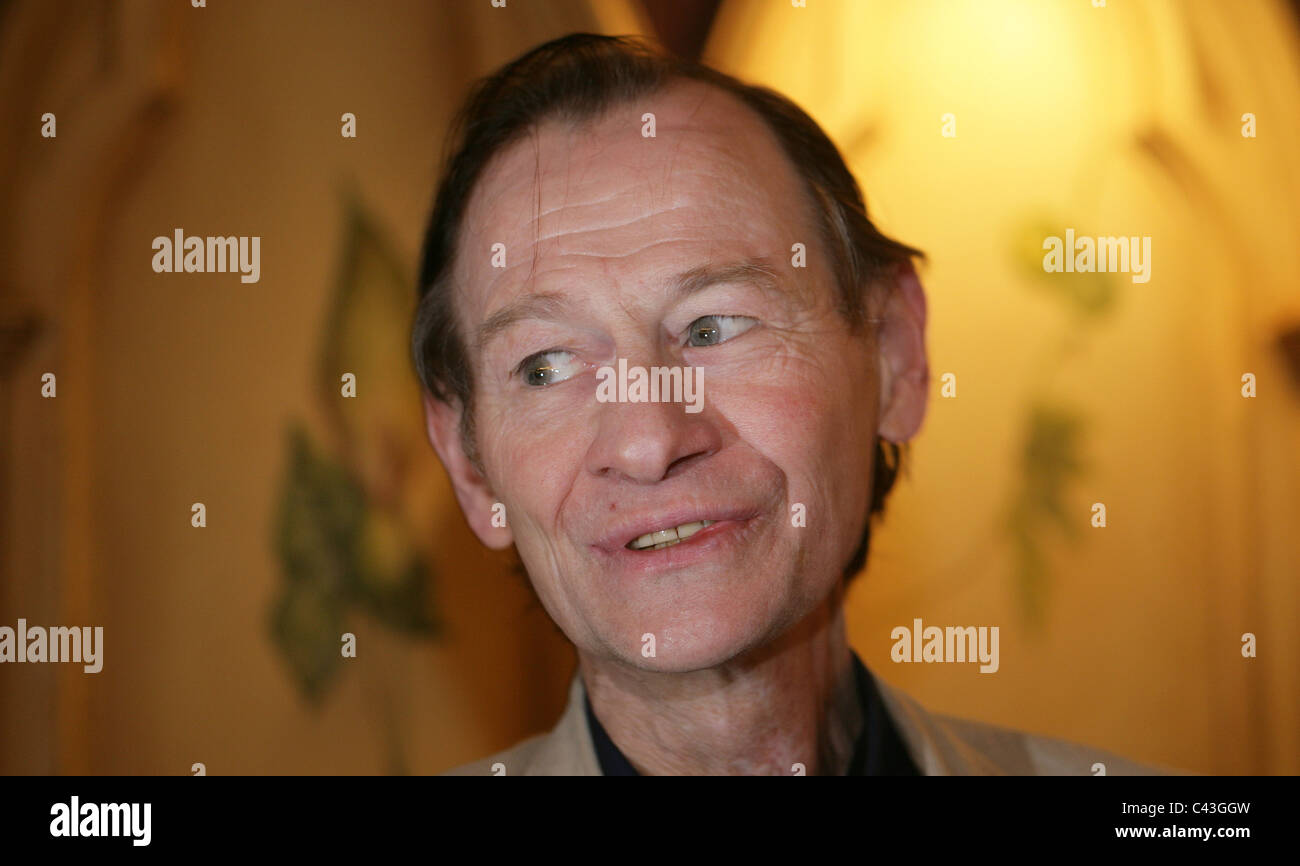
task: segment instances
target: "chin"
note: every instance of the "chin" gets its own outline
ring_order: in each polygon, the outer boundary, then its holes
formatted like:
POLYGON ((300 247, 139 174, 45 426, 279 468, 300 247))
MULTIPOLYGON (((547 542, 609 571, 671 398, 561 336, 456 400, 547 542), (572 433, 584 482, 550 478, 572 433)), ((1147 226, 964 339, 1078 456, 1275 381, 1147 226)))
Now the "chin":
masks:
POLYGON ((630 644, 624 639, 612 644, 615 653, 621 660, 642 670, 669 673, 682 673, 719 667, 764 644, 774 633, 774 624, 760 612, 769 609, 764 604, 739 603, 733 595, 714 599, 712 604, 679 606, 637 619, 637 625, 627 624, 627 629, 619 629, 618 638, 632 634, 636 640, 630 644), (648 656, 649 641, 643 639, 645 634, 653 634, 655 654, 648 656))

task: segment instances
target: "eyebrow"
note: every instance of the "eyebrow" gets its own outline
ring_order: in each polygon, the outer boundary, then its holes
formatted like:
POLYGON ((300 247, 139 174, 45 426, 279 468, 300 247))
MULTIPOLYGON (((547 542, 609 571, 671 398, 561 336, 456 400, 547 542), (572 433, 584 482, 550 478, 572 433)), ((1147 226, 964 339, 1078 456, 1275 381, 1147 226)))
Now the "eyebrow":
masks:
MULTIPOLYGON (((679 301, 714 285, 736 282, 749 282, 768 292, 777 291, 779 273, 766 258, 752 257, 742 261, 719 265, 705 264, 681 273, 671 280, 674 298, 679 301)), ((480 350, 498 335, 520 321, 528 319, 561 320, 570 306, 568 299, 563 295, 551 292, 541 293, 534 292, 523 296, 490 315, 477 329, 476 344, 480 350)))
POLYGON ((780 275, 767 258, 755 257, 740 262, 721 265, 703 265, 680 274, 674 280, 676 298, 680 300, 713 285, 732 282, 752 282, 769 291, 776 289, 780 275))
POLYGON ((476 345, 480 351, 487 343, 519 321, 529 319, 542 319, 559 320, 569 304, 564 296, 554 293, 530 293, 514 301, 490 315, 478 328, 476 336, 476 345))

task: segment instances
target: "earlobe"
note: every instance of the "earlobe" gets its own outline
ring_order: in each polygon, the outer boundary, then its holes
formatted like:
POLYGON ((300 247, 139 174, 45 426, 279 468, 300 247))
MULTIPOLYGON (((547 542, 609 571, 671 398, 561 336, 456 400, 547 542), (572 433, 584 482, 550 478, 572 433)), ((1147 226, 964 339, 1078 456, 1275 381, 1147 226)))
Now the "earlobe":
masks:
POLYGON ((925 415, 929 392, 929 369, 925 343, 926 301, 923 288, 911 262, 899 267, 896 273, 894 286, 887 299, 879 335, 879 349, 881 360, 881 416, 879 430, 881 436, 896 443, 906 442, 918 433, 925 415))
POLYGON ((470 528, 485 546, 499 550, 510 546, 514 542, 503 504, 499 503, 483 475, 466 454, 461 434, 461 407, 438 400, 426 391, 424 401, 427 435, 448 475, 458 502, 470 528))

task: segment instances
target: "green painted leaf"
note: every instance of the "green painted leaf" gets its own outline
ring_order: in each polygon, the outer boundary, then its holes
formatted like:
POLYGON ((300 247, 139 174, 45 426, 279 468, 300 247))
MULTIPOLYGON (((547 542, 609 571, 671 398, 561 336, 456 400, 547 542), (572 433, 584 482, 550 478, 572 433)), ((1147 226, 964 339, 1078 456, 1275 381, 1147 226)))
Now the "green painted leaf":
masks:
POLYGON ((1013 551, 1016 581, 1026 618, 1032 622, 1040 621, 1046 601, 1050 574, 1046 548, 1048 532, 1053 525, 1067 539, 1077 541, 1081 516, 1072 513, 1067 502, 1070 485, 1085 471, 1085 463, 1080 455, 1085 426, 1082 416, 1072 410, 1035 401, 1030 407, 1018 463, 1020 484, 1015 490, 1006 516, 1005 529, 1013 551))
POLYGON ((342 467, 314 453, 308 434, 297 424, 290 430, 288 465, 282 489, 276 545, 286 582, 272 612, 272 637, 288 661, 305 695, 318 701, 326 684, 337 670, 344 606, 350 586, 357 582, 354 556, 366 507, 359 488, 348 477, 342 467))
POLYGON ((343 441, 343 457, 372 501, 393 502, 412 456, 427 449, 419 389, 408 346, 416 293, 389 241, 353 197, 345 201, 345 227, 341 262, 323 345, 319 375, 323 404, 343 441), (344 399, 339 392, 344 372, 356 375, 357 397, 344 399))

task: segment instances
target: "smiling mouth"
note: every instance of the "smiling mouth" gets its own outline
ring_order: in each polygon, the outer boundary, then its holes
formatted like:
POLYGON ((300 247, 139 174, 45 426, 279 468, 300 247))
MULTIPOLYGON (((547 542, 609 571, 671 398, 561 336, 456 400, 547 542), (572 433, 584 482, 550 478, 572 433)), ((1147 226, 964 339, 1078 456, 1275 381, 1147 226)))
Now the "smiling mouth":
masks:
POLYGON ((645 534, 626 544, 627 549, 640 551, 645 550, 657 550, 678 544, 690 538, 704 528, 716 522, 712 520, 703 520, 680 525, 680 526, 664 529, 645 534))

